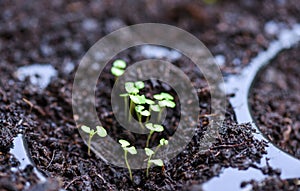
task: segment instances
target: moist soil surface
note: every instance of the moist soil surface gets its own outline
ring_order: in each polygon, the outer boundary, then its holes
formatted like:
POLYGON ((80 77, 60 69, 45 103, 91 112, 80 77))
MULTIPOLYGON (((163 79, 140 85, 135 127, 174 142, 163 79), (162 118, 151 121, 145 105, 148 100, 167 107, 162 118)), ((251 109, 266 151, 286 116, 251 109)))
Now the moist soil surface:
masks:
POLYGON ((259 127, 266 137, 282 149, 287 152, 300 159, 300 83, 299 85, 300 78, 299 74, 300 70, 300 60, 298 55, 299 53, 300 47, 299 45, 293 49, 283 52, 266 68, 262 71, 253 87, 252 94, 250 97, 250 102, 252 106, 254 116, 259 127))
MULTIPOLYGON (((0 72, 0 190, 57 190, 61 187, 67 190, 199 190, 198 185, 219 174, 222 168, 231 167, 242 169, 252 167, 257 168, 255 162, 259 162, 265 152, 266 143, 254 139, 251 124, 236 125, 235 114, 229 104, 226 107, 226 120, 218 126, 219 136, 211 147, 204 152, 199 152, 200 140, 204 138, 208 126, 211 122, 210 116, 210 93, 202 74, 195 74, 195 70, 183 56, 173 63, 187 74, 197 89, 200 111, 196 132, 189 145, 177 156, 165 164, 164 168, 158 167, 151 168, 149 178, 145 178, 145 170, 133 170, 133 181, 130 181, 127 169, 120 168, 106 163, 93 154, 88 156, 87 147, 81 137, 73 119, 71 98, 74 75, 81 58, 90 47, 103 36, 121 27, 142 22, 156 22, 170 24, 184 29, 198 37, 214 54, 223 57, 225 62, 219 63, 224 76, 237 73, 260 51, 264 50, 275 35, 265 30, 265 24, 270 21, 281 23, 287 27, 299 21, 299 8, 297 0, 283 1, 219 1, 213 4, 207 4, 201 1, 147 1, 143 2, 127 1, 81 1, 13 1, 5 0, 0 2, 0 53, 1 57, 0 72), (59 73, 44 90, 31 84, 29 80, 19 81, 14 73, 19 67, 37 63, 53 65, 59 73), (18 133, 23 133, 28 145, 29 153, 37 167, 48 179, 44 185, 37 184, 38 180, 31 165, 22 170, 17 167, 21 164, 8 152, 13 146, 13 139, 18 133)), ((265 135, 270 135, 270 139, 287 149, 297 156, 298 141, 295 133, 286 133, 292 120, 291 131, 296 131, 297 117, 291 118, 296 110, 288 109, 288 116, 281 112, 286 103, 280 102, 282 106, 273 105, 271 112, 286 116, 272 119, 272 123, 280 123, 273 132, 267 124, 262 123, 268 130, 265 135), (282 131, 284 136, 277 135, 282 131), (286 136, 291 138, 286 142, 286 136)), ((114 77, 109 74, 102 76, 103 80, 99 80, 96 93, 103 99, 96 100, 99 115, 106 128, 117 126, 111 113, 109 93, 114 77)), ((286 181, 278 178, 279 171, 268 166, 261 169, 264 174, 270 175, 266 185, 275 185, 275 188, 285 190, 286 181)), ((126 60, 130 64, 145 58, 137 48, 123 52, 116 57, 126 60)), ((287 67, 293 75, 297 68, 291 64, 275 68, 276 72, 287 72, 287 67)), ((158 90, 168 91, 169 87, 158 82, 158 90)), ((152 82, 147 85, 148 90, 153 88, 156 83, 152 82)), ((292 90, 299 91, 296 80, 292 90)), ((262 190, 274 190, 273 186, 267 186, 262 190)), ((277 62, 286 61, 282 54, 277 62)), ((262 88, 256 88, 257 93, 258 99, 262 88)), ((137 137, 125 134, 134 141, 137 137)), ((292 182, 291 190, 297 189, 292 182)), ((291 109, 296 107, 291 100, 291 109)), ((300 99, 296 95, 290 99, 300 99)), ((253 186, 262 184, 251 182, 253 186)), ((278 83, 278 89, 283 84, 278 83)), ((176 123, 176 118, 170 120, 176 123)))

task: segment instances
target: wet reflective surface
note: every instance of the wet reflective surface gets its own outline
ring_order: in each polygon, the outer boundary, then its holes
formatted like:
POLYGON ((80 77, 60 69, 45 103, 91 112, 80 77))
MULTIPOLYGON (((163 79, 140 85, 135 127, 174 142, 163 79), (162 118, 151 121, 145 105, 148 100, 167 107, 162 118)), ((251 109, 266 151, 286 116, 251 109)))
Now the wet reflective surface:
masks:
MULTIPOLYGON (((26 143, 22 134, 18 134, 17 138, 16 136, 13 142, 14 146, 10 151, 10 153, 14 155, 16 159, 20 162, 20 166, 19 164, 18 169, 19 167, 22 171, 23 170, 29 165, 35 166, 32 161, 31 158, 28 153, 28 149, 26 143)), ((38 171, 36 167, 34 167, 33 171, 40 180, 41 182, 45 182, 46 180, 46 178, 38 171)), ((12 170, 14 170, 13 168, 12 170)))
MULTIPOLYGON (((252 85, 258 73, 262 67, 270 63, 272 59, 276 57, 278 53, 293 46, 300 41, 300 25, 296 24, 291 30, 283 30, 278 35, 278 40, 271 43, 269 47, 266 51, 262 52, 255 58, 251 62, 248 67, 244 68, 240 75, 229 77, 226 82, 226 92, 236 94, 230 100, 235 112, 238 123, 244 123, 251 122, 254 128, 256 128, 258 132, 260 132, 254 123, 248 103, 248 96, 252 85)), ((271 167, 281 169, 281 178, 285 179, 294 178, 300 178, 300 160, 299 160, 283 151, 271 143, 260 133, 256 133, 255 137, 260 140, 264 140, 268 142, 267 153, 262 159, 261 164, 256 164, 259 166, 263 166, 267 165, 266 158, 270 159, 268 162, 271 167)), ((259 170, 251 168, 245 171, 230 168, 225 170, 219 177, 215 177, 203 185, 204 190, 211 190, 215 191, 222 190, 241 190, 240 185, 242 181, 248 181, 252 179, 259 181, 265 177, 259 170)))

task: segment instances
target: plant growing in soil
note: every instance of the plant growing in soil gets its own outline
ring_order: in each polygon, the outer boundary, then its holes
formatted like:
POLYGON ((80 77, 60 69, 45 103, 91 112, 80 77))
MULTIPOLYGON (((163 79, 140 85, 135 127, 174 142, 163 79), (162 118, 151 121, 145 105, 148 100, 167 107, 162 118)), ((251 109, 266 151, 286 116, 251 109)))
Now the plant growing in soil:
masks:
POLYGON ((144 88, 145 87, 144 82, 140 81, 135 81, 137 82, 126 82, 125 85, 125 89, 127 93, 123 94, 120 94, 121 97, 124 97, 125 109, 125 114, 127 114, 128 108, 128 103, 127 99, 128 95, 130 98, 130 104, 129 108, 128 121, 131 121, 131 114, 129 114, 133 111, 134 105, 135 104, 144 104, 146 103, 146 99, 144 95, 138 95, 140 89, 144 88))
POLYGON ((123 74, 125 71, 126 65, 127 65, 125 61, 120 59, 116 60, 113 63, 113 67, 111 69, 111 73, 118 78, 119 76, 123 75, 123 74))
POLYGON ((159 112, 157 120, 159 122, 161 118, 161 115, 163 111, 166 107, 173 108, 177 105, 176 104, 173 100, 174 100, 174 97, 171 95, 167 93, 163 92, 159 93, 161 94, 156 94, 152 97, 154 97, 154 99, 158 100, 158 105, 154 105, 152 106, 152 110, 157 111, 155 112, 159 112))
POLYGON ((124 151, 124 156, 125 162, 129 172, 130 178, 131 181, 132 179, 132 172, 130 166, 128 162, 128 160, 127 156, 128 152, 133 155, 138 153, 137 152, 137 151, 135 147, 133 146, 129 147, 130 145, 131 144, 127 141, 122 139, 120 139, 119 142, 120 143, 122 148, 124 151))
POLYGON ((90 156, 91 141, 94 135, 97 134, 99 137, 103 137, 107 136, 107 133, 105 129, 101 126, 96 126, 96 130, 90 128, 90 127, 83 125, 81 127, 82 131, 86 132, 85 133, 89 134, 88 145, 88 155, 90 156))
POLYGON ((143 124, 142 123, 142 116, 147 117, 151 116, 150 115, 150 112, 147 110, 145 110, 145 107, 141 105, 136 105, 135 107, 135 111, 136 111, 139 123, 142 128, 144 128, 143 124))
POLYGON ((162 125, 150 123, 147 123, 146 126, 146 128, 150 130, 150 132, 148 136, 146 144, 146 148, 150 147, 149 146, 149 142, 153 133, 156 132, 161 132, 165 129, 164 128, 162 125))
POLYGON ((147 164, 146 175, 148 178, 149 174, 149 170, 152 164, 159 166, 163 166, 164 165, 162 160, 160 159, 151 159, 153 155, 155 155, 158 150, 160 147, 168 144, 168 141, 163 138, 163 139, 160 140, 160 143, 155 150, 156 151, 150 150, 152 149, 146 148, 144 149, 146 154, 148 157, 147 164))

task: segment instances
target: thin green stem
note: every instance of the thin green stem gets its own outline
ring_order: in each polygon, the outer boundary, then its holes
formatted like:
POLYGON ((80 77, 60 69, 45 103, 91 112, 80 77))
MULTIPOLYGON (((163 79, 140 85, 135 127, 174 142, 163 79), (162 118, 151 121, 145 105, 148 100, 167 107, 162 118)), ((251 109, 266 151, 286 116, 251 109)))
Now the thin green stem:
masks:
POLYGON ((128 151, 124 150, 124 154, 125 162, 129 172, 131 182, 133 180, 132 175, 132 174, 130 166, 128 162, 127 156, 127 152, 128 151))
POLYGON ((93 136, 93 134, 89 134, 88 145, 88 155, 90 156, 91 155, 90 152, 91 144, 91 140, 93 136))
POLYGON ((128 98, 126 97, 124 97, 124 106, 125 104, 124 108, 125 120, 127 118, 128 106, 128 98))
POLYGON ((148 117, 147 115, 146 122, 148 122, 151 114, 152 109, 151 111, 151 107, 149 107, 149 111, 150 115, 148 117))
POLYGON ((142 117, 140 113, 137 113, 138 118, 139 122, 141 128, 144 129, 144 127, 142 121, 142 117))
POLYGON ((156 148, 153 155, 155 155, 160 147, 161 147, 160 143, 156 148))
POLYGON ((147 165, 146 173, 146 177, 150 176, 149 175, 149 170, 151 166, 151 165, 150 161, 152 156, 151 154, 148 158, 147 165))
POLYGON ((130 99, 130 106, 128 114, 128 121, 131 122, 131 116, 132 118, 131 114, 133 107, 133 103, 130 99))
POLYGON ((151 137, 154 132, 155 131, 150 131, 149 135, 148 136, 146 144, 146 148, 149 148, 149 142, 151 137))
POLYGON ((160 122, 162 113, 163 112, 163 108, 161 108, 161 110, 159 112, 157 120, 158 124, 160 122))
POLYGON ((141 120, 142 118, 140 114, 138 113, 137 112, 137 116, 140 123, 143 121, 141 120))
POLYGON ((152 156, 156 154, 158 150, 161 146, 160 143, 156 148, 153 155, 149 156, 147 163, 146 175, 148 178, 149 174, 149 170, 151 166, 150 159, 151 161, 152 156))

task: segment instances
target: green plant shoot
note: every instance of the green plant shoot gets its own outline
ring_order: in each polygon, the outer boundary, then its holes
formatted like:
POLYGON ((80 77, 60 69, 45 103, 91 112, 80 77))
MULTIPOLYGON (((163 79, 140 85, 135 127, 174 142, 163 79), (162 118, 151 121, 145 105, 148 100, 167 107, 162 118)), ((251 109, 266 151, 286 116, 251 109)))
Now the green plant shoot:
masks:
POLYGON ((90 127, 83 125, 81 127, 82 131, 88 134, 89 134, 88 145, 88 155, 90 156, 91 141, 94 135, 96 134, 100 137, 104 137, 107 136, 107 133, 105 129, 101 126, 96 126, 96 130, 90 128, 90 127))
POLYGON ((153 133, 156 132, 161 132, 165 129, 164 128, 162 125, 156 124, 148 123, 144 126, 146 126, 146 128, 150 130, 150 132, 148 136, 146 144, 146 148, 150 147, 149 146, 149 142, 153 133))
POLYGON ((123 75, 123 74, 125 71, 126 65, 127 65, 125 61, 120 59, 116 60, 113 63, 113 65, 111 69, 111 73, 118 78, 119 76, 123 75))
POLYGON ((141 105, 136 105, 135 110, 137 114, 138 120, 141 127, 144 128, 143 124, 142 123, 142 118, 143 116, 146 117, 150 116, 150 112, 147 110, 145 110, 145 107, 141 105))
POLYGON ((157 166, 162 166, 164 165, 162 160, 160 159, 151 159, 153 155, 157 152, 160 147, 168 144, 168 141, 163 138, 163 139, 160 140, 160 143, 155 150, 156 151, 150 150, 152 149, 146 148, 144 149, 146 154, 148 157, 147 164, 146 175, 148 178, 149 174, 149 170, 151 166, 151 164, 153 164, 157 166))
POLYGON ((128 152, 133 155, 137 154, 137 151, 135 147, 133 146, 129 147, 130 145, 130 143, 128 141, 121 139, 118 141, 120 143, 122 148, 124 151, 124 156, 125 162, 129 172, 131 182, 133 178, 132 177, 132 172, 130 166, 128 162, 128 158, 127 156, 128 152))
MULTIPOLYGON (((134 103, 137 104, 144 104, 145 101, 142 101, 146 99, 145 96, 142 96, 138 95, 140 89, 144 88, 145 86, 144 82, 140 81, 136 81, 138 82, 126 82, 125 85, 125 89, 127 93, 128 94, 122 94, 123 97, 128 96, 130 97, 130 105, 128 117, 128 121, 131 121, 131 112, 133 111, 134 103)), ((125 113, 127 113, 127 108, 124 109, 126 109, 125 113)), ((125 99, 127 99, 126 97, 125 99)))
POLYGON ((152 97, 154 97, 154 99, 158 100, 158 105, 159 107, 155 106, 157 107, 156 110, 157 111, 159 112, 157 120, 158 123, 161 119, 161 115, 164 109, 164 108, 169 107, 169 108, 173 108, 177 105, 176 104, 173 100, 174 100, 174 97, 171 95, 167 93, 163 92, 159 93, 161 94, 156 94, 152 97))

